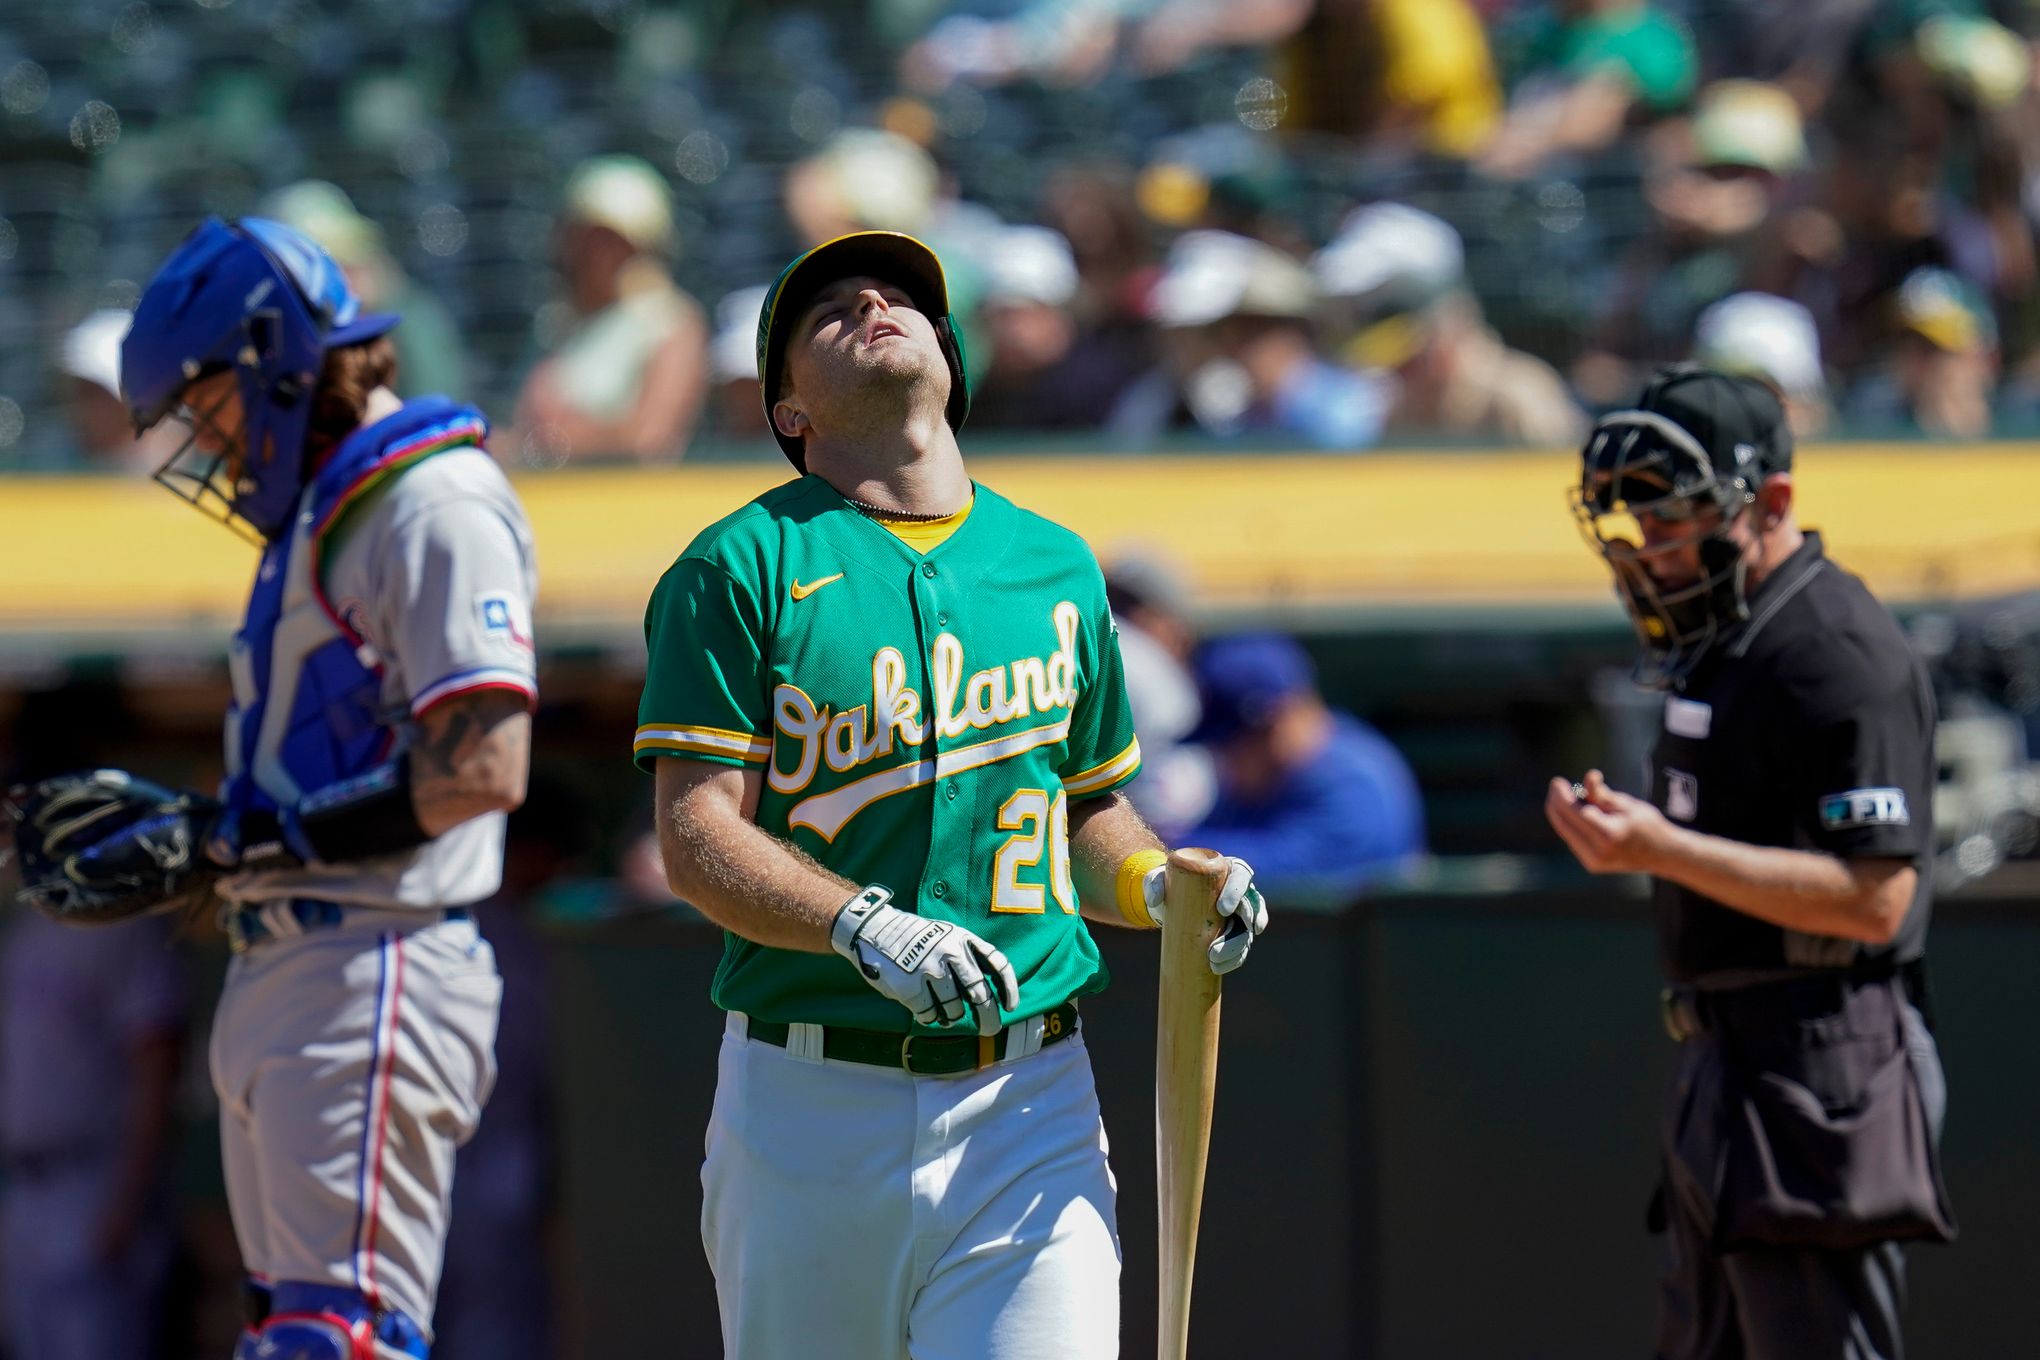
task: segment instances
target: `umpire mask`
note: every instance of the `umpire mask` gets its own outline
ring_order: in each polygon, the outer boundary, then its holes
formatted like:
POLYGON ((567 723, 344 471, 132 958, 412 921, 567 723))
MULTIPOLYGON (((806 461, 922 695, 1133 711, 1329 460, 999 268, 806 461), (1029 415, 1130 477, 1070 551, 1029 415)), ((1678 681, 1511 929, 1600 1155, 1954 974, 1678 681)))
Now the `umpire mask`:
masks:
POLYGON ((1633 409, 1612 412, 1598 421, 1583 450, 1581 480, 1571 497, 1575 518, 1588 541, 1610 565, 1617 589, 1643 647, 1634 672, 1638 684, 1667 688, 1685 679, 1715 642, 1748 618, 1745 550, 1731 535, 1737 520, 1751 508, 1765 473, 1789 467, 1790 445, 1776 396, 1754 381, 1681 365, 1658 373, 1633 409))

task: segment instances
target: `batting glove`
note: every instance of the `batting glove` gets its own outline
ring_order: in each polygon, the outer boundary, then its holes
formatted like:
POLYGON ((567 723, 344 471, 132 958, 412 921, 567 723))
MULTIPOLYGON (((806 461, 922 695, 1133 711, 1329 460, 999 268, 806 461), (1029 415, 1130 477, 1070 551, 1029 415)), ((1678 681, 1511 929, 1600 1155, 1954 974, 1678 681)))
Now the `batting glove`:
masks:
POLYGON ((967 1008, 974 1008, 979 1035, 993 1035, 1001 1028, 999 1001, 1008 1011, 1019 1007, 1019 984, 1008 959, 998 948, 959 925, 910 913, 891 906, 889 889, 872 884, 841 908, 831 928, 831 947, 851 961, 874 989, 907 1007, 922 1026, 945 1025, 964 1018, 967 1008))
MULTIPOLYGON (((1227 857, 1231 868, 1215 905, 1224 925, 1208 948, 1209 965, 1213 974, 1224 974, 1242 966, 1255 939, 1266 929, 1269 911, 1260 890, 1254 885, 1251 865, 1237 857, 1227 857)), ((1146 910, 1158 927, 1164 920, 1165 863, 1146 873, 1142 882, 1146 910)))

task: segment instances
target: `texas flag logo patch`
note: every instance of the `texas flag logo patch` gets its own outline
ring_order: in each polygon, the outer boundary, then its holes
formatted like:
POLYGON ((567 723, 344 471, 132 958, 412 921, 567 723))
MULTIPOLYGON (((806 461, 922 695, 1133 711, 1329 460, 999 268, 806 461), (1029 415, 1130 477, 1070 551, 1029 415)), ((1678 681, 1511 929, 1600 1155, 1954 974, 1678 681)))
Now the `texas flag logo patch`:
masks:
POLYGON ((1904 790, 1892 786, 1851 790, 1822 796, 1818 805, 1822 826, 1829 831, 1876 826, 1903 826, 1911 823, 1904 790))
POLYGON ((533 650, 534 646, 528 608, 523 601, 508 593, 492 592, 477 595, 476 608, 483 633, 490 638, 527 651, 533 650))

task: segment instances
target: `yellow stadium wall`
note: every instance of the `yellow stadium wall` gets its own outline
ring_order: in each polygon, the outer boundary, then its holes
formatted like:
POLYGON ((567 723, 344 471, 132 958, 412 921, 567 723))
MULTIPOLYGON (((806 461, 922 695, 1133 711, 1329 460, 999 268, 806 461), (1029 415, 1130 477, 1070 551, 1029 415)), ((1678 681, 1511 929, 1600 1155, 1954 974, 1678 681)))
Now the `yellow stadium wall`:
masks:
MULTIPOLYGON (((1574 530, 1564 499, 1577 465, 1572 453, 1406 451, 1342 456, 1304 454, 1013 456, 977 459, 973 471, 1015 501, 1076 529, 1102 556, 1139 544, 1181 561, 1197 602, 1221 610, 1558 606, 1610 607, 1607 577, 1574 530)), ((0 481, 0 544, 5 544, 10 588, 0 592, 0 632, 212 632, 232 627, 254 558, 246 544, 146 481, 23 478, 0 481)), ((1944 445, 1813 445, 1799 451, 1802 523, 1826 530, 1831 551, 1892 602, 1984 597, 2040 586, 2040 464, 2032 444, 1944 445)), ((562 639, 618 638, 636 630, 650 584, 702 526, 787 476, 782 464, 766 462, 526 474, 517 479, 537 532, 542 578, 540 628, 562 639)))

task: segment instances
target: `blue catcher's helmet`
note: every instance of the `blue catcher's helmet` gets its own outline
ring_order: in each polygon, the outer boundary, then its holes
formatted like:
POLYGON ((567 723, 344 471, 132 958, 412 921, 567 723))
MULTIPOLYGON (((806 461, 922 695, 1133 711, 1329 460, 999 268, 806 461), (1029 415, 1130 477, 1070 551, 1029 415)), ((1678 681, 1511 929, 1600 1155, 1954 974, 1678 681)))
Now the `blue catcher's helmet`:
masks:
POLYGON ((249 217, 229 223, 213 217, 192 232, 151 280, 139 302, 120 357, 123 393, 138 433, 179 412, 190 383, 222 371, 234 371, 244 417, 238 448, 210 454, 199 448, 198 426, 216 413, 183 411, 194 432, 155 475, 174 492, 225 519, 237 518, 271 540, 288 524, 308 473, 303 455, 314 390, 327 350, 374 339, 398 323, 393 314, 363 314, 337 263, 302 233, 273 221, 249 217))

